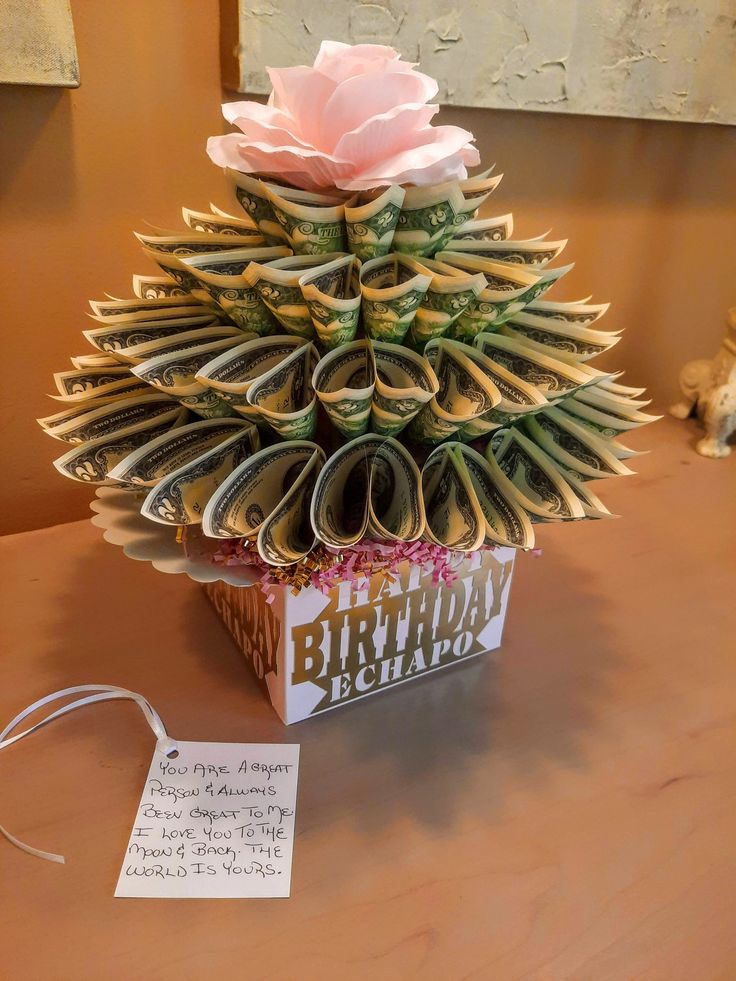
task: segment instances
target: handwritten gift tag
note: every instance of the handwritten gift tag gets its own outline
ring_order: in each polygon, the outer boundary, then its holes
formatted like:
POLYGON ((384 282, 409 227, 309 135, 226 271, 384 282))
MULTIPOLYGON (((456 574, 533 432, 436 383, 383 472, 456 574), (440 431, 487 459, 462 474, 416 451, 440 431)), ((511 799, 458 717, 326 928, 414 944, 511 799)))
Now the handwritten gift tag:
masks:
POLYGON ((262 744, 177 742, 178 758, 168 758, 158 746, 154 754, 116 888, 116 897, 173 898, 250 898, 289 897, 290 890, 299 754, 298 744, 262 744))

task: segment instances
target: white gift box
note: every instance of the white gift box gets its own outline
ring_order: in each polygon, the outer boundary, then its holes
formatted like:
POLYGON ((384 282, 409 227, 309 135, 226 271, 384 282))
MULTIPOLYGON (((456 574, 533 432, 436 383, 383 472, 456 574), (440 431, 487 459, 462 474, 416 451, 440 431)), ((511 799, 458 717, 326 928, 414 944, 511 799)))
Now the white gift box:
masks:
POLYGON ((92 504, 94 525, 104 528, 105 540, 121 546, 130 558, 149 561, 161 572, 183 573, 200 583, 260 681, 280 717, 287 725, 465 661, 500 646, 516 550, 499 548, 471 553, 460 561, 452 585, 433 581, 432 571, 404 562, 392 578, 376 572, 363 589, 345 581, 324 593, 310 585, 295 593, 290 586, 274 583, 266 594, 253 567, 217 564, 194 544, 186 552, 170 529, 140 516, 138 495, 103 486, 92 504))
POLYGON ((403 562, 393 582, 377 572, 364 589, 345 582, 324 593, 310 585, 294 594, 289 586, 278 584, 270 587, 271 602, 258 586, 242 586, 219 581, 204 584, 205 591, 270 697, 273 706, 284 723, 291 724, 496 649, 500 646, 515 553, 510 547, 472 553, 460 562, 454 584, 434 583, 431 570, 425 573, 419 566, 403 562))

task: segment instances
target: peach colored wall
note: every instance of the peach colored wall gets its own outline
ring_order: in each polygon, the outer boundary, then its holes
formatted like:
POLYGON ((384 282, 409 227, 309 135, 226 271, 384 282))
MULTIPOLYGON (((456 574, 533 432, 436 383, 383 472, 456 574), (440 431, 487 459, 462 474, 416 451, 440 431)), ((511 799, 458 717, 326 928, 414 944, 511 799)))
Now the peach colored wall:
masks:
MULTIPOLYGON (((33 419, 54 410, 42 394, 51 390, 51 372, 66 368, 68 356, 85 349, 80 337, 87 297, 128 294, 131 273, 148 269, 129 231, 145 220, 165 226, 178 223, 181 203, 203 208, 211 198, 226 205, 230 200, 222 178, 204 155, 205 136, 222 128, 219 115, 218 8, 216 0, 184 4, 171 0, 96 4, 73 2, 82 83, 77 91, 0 86, 3 233, 0 242, 0 275, 3 281, 4 342, 2 466, 0 532, 16 531, 84 517, 92 491, 57 475, 50 462, 63 448, 40 432, 33 419)), ((485 161, 496 160, 506 176, 491 205, 493 213, 514 212, 519 236, 536 235, 548 228, 571 240, 565 256, 578 265, 554 294, 569 299, 588 293, 614 303, 602 326, 628 330, 608 360, 628 370, 627 379, 651 386, 661 408, 674 396, 679 366, 689 358, 716 353, 726 307, 736 304, 735 254, 736 206, 736 130, 727 127, 480 110, 442 110, 442 121, 463 124, 475 132, 485 161)))
POLYGON ((0 278, 2 282, 2 386, 3 424, 0 478, 0 532, 6 533, 77 519, 86 515, 92 490, 61 477, 50 464, 65 445, 44 435, 34 420, 62 407, 43 396, 53 390, 52 372, 70 367, 68 357, 89 348, 79 332, 86 324, 87 297, 131 294, 131 273, 155 270, 142 257, 130 230, 147 221, 167 227, 181 224, 181 204, 204 209, 210 200, 231 203, 222 175, 209 163, 204 150, 205 138, 220 126, 219 17, 217 0, 182 3, 178 0, 124 0, 120 2, 72 1, 82 86, 76 90, 0 85, 0 215, 0 278))

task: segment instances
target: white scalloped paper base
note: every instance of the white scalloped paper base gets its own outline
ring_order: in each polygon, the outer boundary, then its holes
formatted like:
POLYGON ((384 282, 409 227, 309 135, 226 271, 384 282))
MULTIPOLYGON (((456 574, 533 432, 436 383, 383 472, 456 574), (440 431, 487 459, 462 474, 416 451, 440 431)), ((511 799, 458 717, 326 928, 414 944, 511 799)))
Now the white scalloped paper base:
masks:
POLYGON ((90 507, 95 514, 91 519, 92 524, 104 530, 103 537, 107 542, 122 547, 124 554, 131 559, 150 562, 158 571, 169 574, 185 574, 195 582, 204 583, 219 581, 238 586, 251 586, 259 581, 259 574, 247 566, 226 566, 213 563, 209 558, 186 554, 183 546, 177 542, 173 528, 150 520, 142 516, 139 509, 143 499, 140 493, 109 487, 99 487, 96 491, 96 499, 91 502, 90 507))

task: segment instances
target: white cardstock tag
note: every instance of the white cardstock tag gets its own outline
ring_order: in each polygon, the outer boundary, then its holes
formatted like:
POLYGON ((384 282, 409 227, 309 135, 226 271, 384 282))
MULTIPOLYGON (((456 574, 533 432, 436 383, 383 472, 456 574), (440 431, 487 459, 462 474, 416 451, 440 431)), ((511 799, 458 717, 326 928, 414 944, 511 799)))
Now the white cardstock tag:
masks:
POLYGON ((250 898, 289 897, 290 888, 299 757, 299 744, 266 744, 212 743, 177 741, 178 758, 170 759, 156 746, 115 892, 115 897, 166 898, 250 898))

